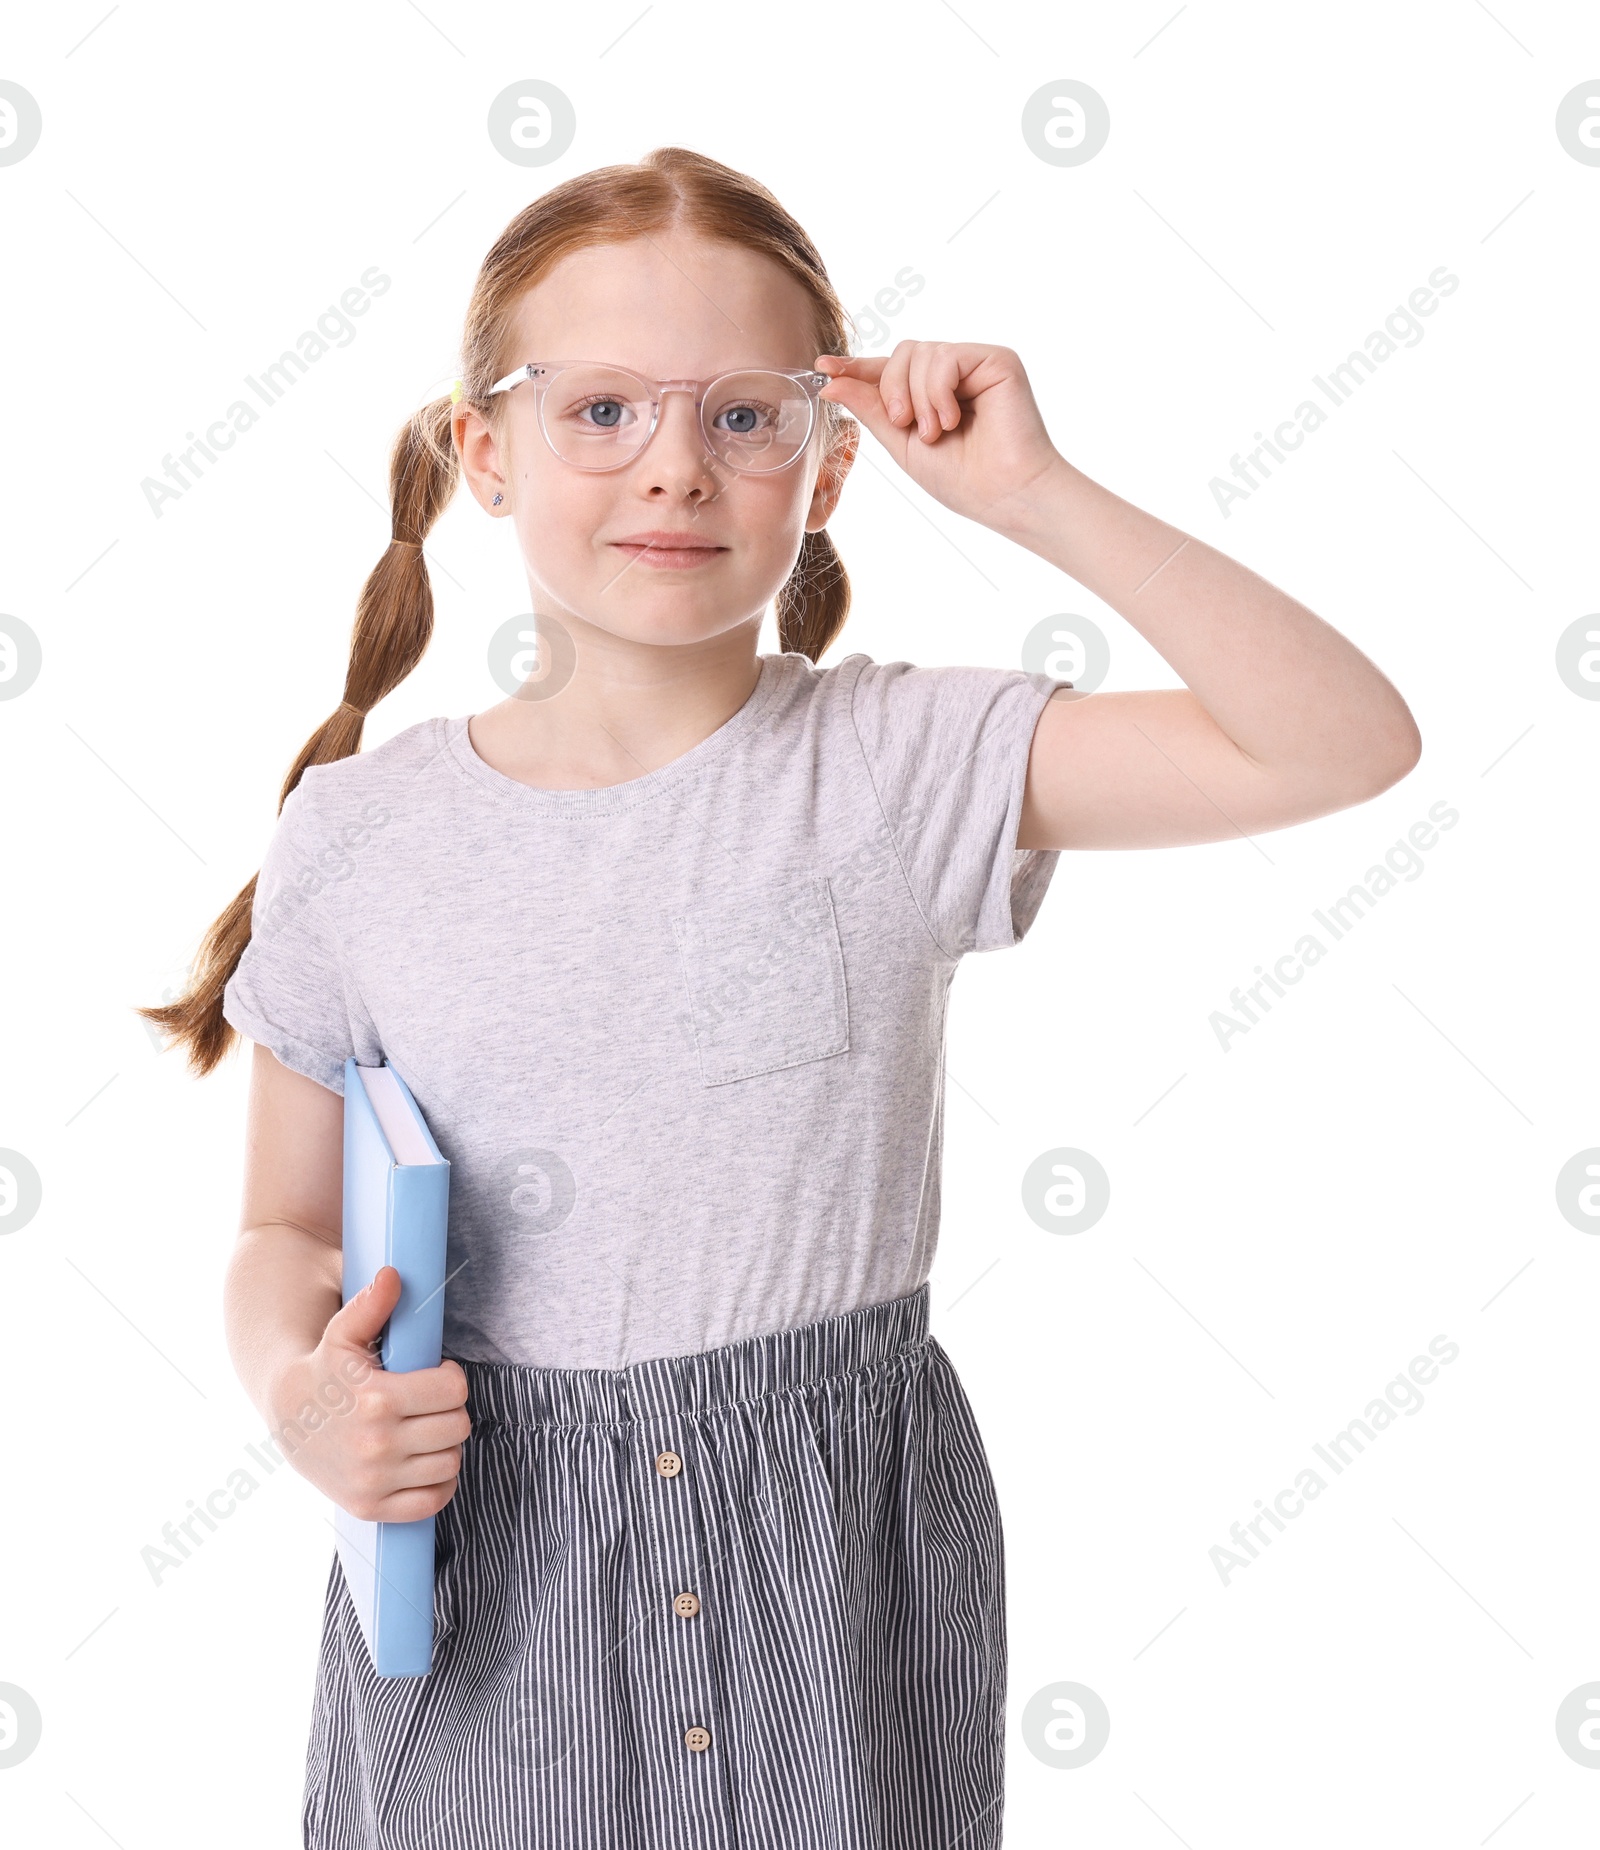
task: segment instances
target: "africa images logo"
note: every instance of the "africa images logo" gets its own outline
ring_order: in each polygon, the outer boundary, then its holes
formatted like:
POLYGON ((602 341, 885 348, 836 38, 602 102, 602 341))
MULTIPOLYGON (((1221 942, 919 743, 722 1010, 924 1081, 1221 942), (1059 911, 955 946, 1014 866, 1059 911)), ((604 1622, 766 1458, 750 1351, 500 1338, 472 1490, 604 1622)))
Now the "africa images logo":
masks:
MULTIPOLYGON (((287 348, 274 360, 260 368, 260 376, 245 374, 245 382, 264 408, 273 408, 330 348, 350 346, 359 332, 351 318, 367 314, 374 298, 387 293, 392 280, 374 264, 362 272, 357 285, 344 290, 337 306, 330 303, 317 318, 315 326, 300 333, 292 350, 287 348)), ((140 484, 154 518, 161 519, 166 502, 178 500, 206 474, 204 463, 215 464, 263 415, 243 397, 234 400, 205 430, 203 438, 193 429, 186 431, 186 445, 175 458, 170 452, 162 458, 163 480, 149 475, 140 484)))
POLYGON ((1270 970, 1260 963, 1255 966, 1256 981, 1232 990, 1229 1010, 1213 1010, 1208 1020, 1224 1054, 1233 1040, 1250 1032, 1272 1008, 1271 997, 1284 998, 1297 983, 1389 893, 1402 883, 1413 884, 1426 870, 1421 854, 1437 845, 1441 833, 1456 826, 1460 813, 1443 800, 1431 804, 1427 819, 1414 823, 1404 839, 1393 842, 1380 864, 1374 864, 1342 896, 1311 912, 1330 942, 1307 929, 1291 949, 1276 960, 1270 970))
MULTIPOLYGON (((1329 405, 1336 409, 1347 403, 1379 366, 1401 348, 1418 346, 1426 331, 1420 319, 1437 312, 1441 299, 1456 292, 1460 280, 1441 264, 1430 273, 1425 284, 1411 291, 1406 306, 1396 305, 1379 328, 1368 334, 1361 348, 1352 349, 1344 360, 1311 379, 1329 405)), ((1231 503, 1248 499, 1274 472, 1266 457, 1282 465, 1330 416, 1313 398, 1302 400, 1268 437, 1259 429, 1254 434, 1258 446, 1243 456, 1237 453, 1229 459, 1233 481, 1214 475, 1209 486, 1224 520, 1231 515, 1231 503)))

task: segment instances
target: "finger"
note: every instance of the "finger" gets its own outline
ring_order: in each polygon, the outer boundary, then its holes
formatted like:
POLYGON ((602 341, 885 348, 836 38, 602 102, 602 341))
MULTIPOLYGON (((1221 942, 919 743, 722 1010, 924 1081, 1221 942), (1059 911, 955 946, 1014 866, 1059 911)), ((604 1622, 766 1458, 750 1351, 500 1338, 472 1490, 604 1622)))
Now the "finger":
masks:
POLYGON ((886 442, 893 428, 884 411, 884 402, 880 393, 880 380, 888 363, 881 355, 865 359, 844 359, 828 353, 819 353, 817 361, 828 361, 832 364, 819 364, 818 371, 829 373, 829 382, 821 390, 821 396, 834 405, 840 405, 869 429, 880 442, 886 442))
POLYGON ((886 363, 884 356, 851 357, 825 354, 817 357, 817 370, 829 373, 829 384, 822 389, 822 394, 845 406, 858 416, 869 387, 875 387, 886 363))
POLYGON ((846 376, 876 383, 887 361, 885 356, 844 356, 825 354, 817 356, 817 370, 830 372, 837 376, 846 376))
POLYGON ((955 350, 947 343, 922 343, 912 368, 911 383, 917 406, 919 438, 926 442, 935 442, 945 429, 954 429, 960 420, 960 408, 954 389, 960 378, 960 360, 955 350))
POLYGON ((913 394, 911 388, 911 369, 914 358, 924 343, 904 341, 897 344, 885 365, 877 386, 890 425, 902 427, 910 423, 914 416, 913 394))
POLYGON ((419 1455, 458 1447, 471 1437, 471 1420, 463 1409, 446 1413, 419 1415, 402 1419, 399 1428, 399 1444, 404 1454, 419 1455))
POLYGON ((391 1404, 396 1412, 405 1417, 451 1412, 466 1406, 468 1395, 467 1379, 458 1362, 448 1359, 435 1367, 387 1374, 384 1380, 393 1384, 391 1404))
POLYGON ((961 421, 961 408, 955 389, 961 376, 959 358, 947 349, 940 354, 931 368, 927 382, 930 404, 939 422, 939 428, 947 430, 956 428, 961 421))
POLYGON ((912 357, 908 380, 916 421, 917 436, 924 441, 932 441, 938 432, 939 422, 929 395, 929 375, 936 358, 938 349, 935 343, 919 343, 912 357))
POLYGON ((460 1480, 459 1468, 448 1454, 435 1454, 427 1460, 407 1461, 403 1466, 391 1463, 375 1466, 365 1486, 350 1485, 350 1501, 358 1507, 340 1504, 365 1520, 391 1521, 412 1520, 427 1513, 454 1495, 460 1480), (433 1504, 425 1509, 416 1507, 423 1498, 433 1498, 433 1504))
POLYGON ((419 1489, 455 1481, 460 1475, 461 1449, 457 1447, 407 1457, 397 1462, 386 1471, 389 1492, 419 1489))
POLYGON ((330 1320, 328 1328, 339 1341, 363 1348, 379 1336, 399 1300, 401 1288, 400 1275, 394 1267, 386 1265, 379 1268, 373 1280, 345 1304, 330 1320))
POLYGON ((459 1486, 459 1479, 452 1479, 450 1483, 421 1490, 403 1491, 384 1499, 372 1509, 369 1520, 389 1522, 410 1522, 424 1519, 435 1514, 453 1499, 459 1486))

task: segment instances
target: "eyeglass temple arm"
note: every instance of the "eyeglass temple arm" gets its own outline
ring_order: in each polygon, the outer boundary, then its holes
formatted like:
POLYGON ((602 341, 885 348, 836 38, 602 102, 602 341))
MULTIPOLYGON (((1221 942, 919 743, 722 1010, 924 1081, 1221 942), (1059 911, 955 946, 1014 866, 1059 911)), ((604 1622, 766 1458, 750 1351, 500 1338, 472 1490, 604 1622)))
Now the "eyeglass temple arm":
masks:
POLYGON ((515 386, 535 376, 542 368, 536 367, 535 363, 529 362, 496 382, 487 390, 489 395, 511 390, 515 386))

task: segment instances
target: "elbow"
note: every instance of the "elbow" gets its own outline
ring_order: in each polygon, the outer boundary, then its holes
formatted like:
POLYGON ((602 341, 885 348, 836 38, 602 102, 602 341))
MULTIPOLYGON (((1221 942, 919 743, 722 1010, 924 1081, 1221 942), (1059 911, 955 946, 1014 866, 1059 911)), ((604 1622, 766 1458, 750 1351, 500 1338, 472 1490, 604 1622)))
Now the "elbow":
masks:
POLYGON ((1395 785, 1411 772, 1421 760, 1422 748, 1420 731, 1408 709, 1404 709, 1401 719, 1381 750, 1375 751, 1371 761, 1371 773, 1374 780, 1367 795, 1375 796, 1395 785))
POLYGON ((1400 722, 1382 737, 1369 743, 1358 755, 1347 756, 1338 773, 1324 783, 1317 814, 1367 803, 1402 781, 1419 763, 1422 753, 1421 735, 1408 711, 1400 722))
POLYGON ((1417 766, 1422 754, 1420 733, 1407 714, 1407 724, 1392 737, 1362 754, 1359 763, 1351 767, 1338 807, 1348 807, 1371 801, 1400 782, 1417 766))

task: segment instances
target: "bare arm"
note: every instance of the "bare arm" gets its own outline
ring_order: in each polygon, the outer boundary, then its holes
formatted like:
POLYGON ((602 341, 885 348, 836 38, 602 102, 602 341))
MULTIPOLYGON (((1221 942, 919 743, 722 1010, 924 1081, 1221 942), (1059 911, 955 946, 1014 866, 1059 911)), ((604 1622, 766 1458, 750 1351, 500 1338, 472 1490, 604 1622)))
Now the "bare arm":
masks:
MULTIPOLYGON (((1069 574, 1135 627, 1184 682, 1181 688, 1099 693, 1061 690, 1048 700, 1035 726, 1017 846, 1024 849, 1154 847, 1215 840, 1279 828, 1370 799, 1405 775, 1420 759, 1420 734, 1404 699, 1368 657, 1323 619, 1243 565, 1116 495, 1071 464, 1052 443, 1019 356, 1010 348, 975 343, 901 341, 890 356, 817 356, 815 365, 832 376, 821 397, 845 405, 917 484, 954 511, 989 527, 1069 574)), ((820 488, 810 519, 820 522, 833 507, 820 488)))
POLYGON ((1370 799, 1409 772, 1420 756, 1420 733, 1401 694, 1364 653, 1323 619, 1237 561, 1127 502, 1058 457, 1001 531, 1069 574, 1119 612, 1159 651, 1186 684, 1183 688, 1101 693, 1059 692, 1048 701, 1035 732, 1017 846, 1073 848, 1157 847, 1226 839, 1279 828, 1370 799))
POLYGON ((270 1420, 278 1420, 278 1388, 290 1365, 312 1354, 341 1304, 342 1248, 342 1101, 337 1094, 284 1067, 267 1049, 257 1046, 253 1053, 248 1109, 241 1225, 224 1288, 225 1330, 235 1370, 256 1408, 270 1420))
POLYGON ((341 1507, 366 1520, 413 1521, 436 1513, 455 1494, 463 1443, 471 1431, 465 1372, 452 1360, 430 1369, 389 1374, 377 1363, 376 1342, 400 1295, 400 1276, 392 1266, 383 1267, 364 1292, 342 1305, 343 1102, 337 1094, 282 1065, 269 1050, 257 1044, 252 1055, 242 1223, 223 1291, 228 1348, 239 1378, 292 1465, 341 1507))

